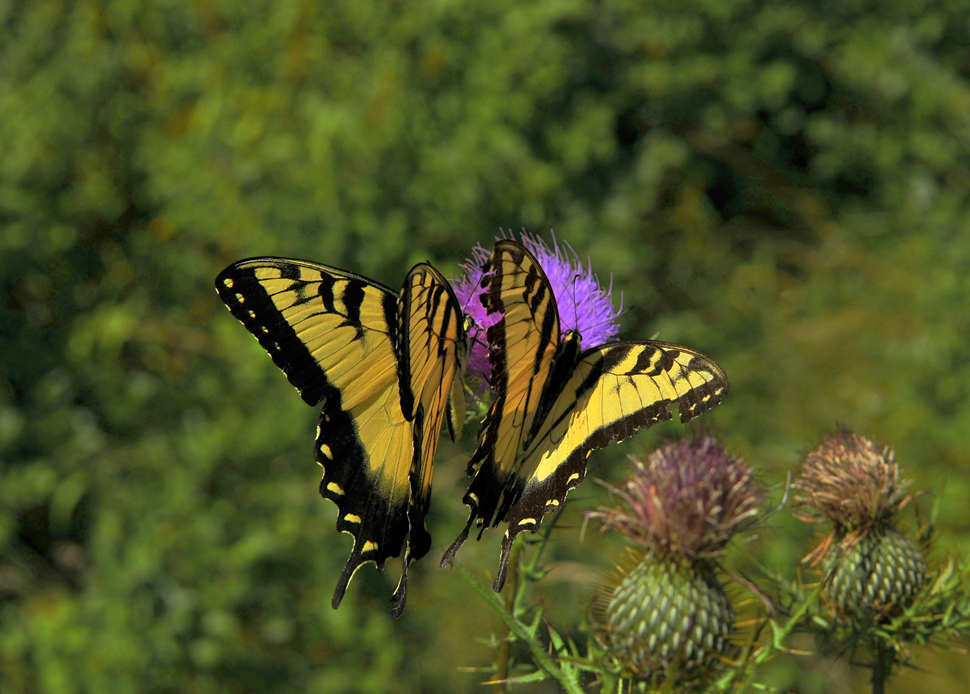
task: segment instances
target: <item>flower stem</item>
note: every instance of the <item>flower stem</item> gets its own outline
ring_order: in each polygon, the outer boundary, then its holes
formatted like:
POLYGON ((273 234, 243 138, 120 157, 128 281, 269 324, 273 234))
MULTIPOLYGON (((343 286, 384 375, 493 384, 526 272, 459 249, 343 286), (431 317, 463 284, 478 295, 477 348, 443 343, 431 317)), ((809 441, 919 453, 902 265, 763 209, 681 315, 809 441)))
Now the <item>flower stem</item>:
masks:
POLYGON ((886 681, 892 661, 890 651, 882 639, 877 639, 875 643, 875 648, 874 661, 872 667, 872 694, 884 694, 886 681))
POLYGON ((556 662, 545 650, 542 644, 530 634, 529 627, 521 622, 507 609, 503 603, 490 589, 478 583, 464 567, 455 562, 454 566, 466 581, 480 597, 500 615, 511 633, 528 647, 535 663, 540 669, 559 684, 567 694, 584 694, 578 683, 566 675, 556 662))
POLYGON ((739 665, 726 673, 714 686, 714 691, 730 691, 747 681, 754 670, 780 652, 789 652, 784 643, 793 631, 803 623, 809 610, 819 598, 825 585, 821 582, 807 597, 796 611, 792 613, 785 625, 780 625, 772 619, 768 622, 772 630, 772 638, 760 648, 754 649, 752 644, 739 665))
MULTIPOLYGON (((510 691, 507 681, 511 648, 511 631, 507 624, 499 644, 496 662, 496 679, 500 681, 499 688, 495 691, 504 692, 510 691)), ((518 584, 519 562, 521 545, 516 545, 513 549, 509 572, 509 582, 513 589, 505 592, 505 610, 511 614, 515 614, 513 610, 518 592, 519 582, 518 584)))

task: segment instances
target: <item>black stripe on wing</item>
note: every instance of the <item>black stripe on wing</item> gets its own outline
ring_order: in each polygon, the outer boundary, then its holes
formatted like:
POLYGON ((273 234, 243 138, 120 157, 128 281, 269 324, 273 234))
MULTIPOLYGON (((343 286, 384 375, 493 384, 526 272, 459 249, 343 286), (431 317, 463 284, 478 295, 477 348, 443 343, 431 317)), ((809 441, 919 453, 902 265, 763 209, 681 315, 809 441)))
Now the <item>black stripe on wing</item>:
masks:
POLYGON ((729 388, 727 377, 719 365, 707 356, 679 345, 652 341, 610 343, 583 353, 570 381, 550 408, 537 436, 525 453, 521 496, 507 514, 509 525, 504 537, 499 572, 493 586, 499 591, 505 581, 511 548, 516 536, 523 531, 536 532, 544 515, 560 508, 568 492, 585 478, 587 460, 592 451, 629 437, 639 430, 672 418, 671 405, 677 405, 682 423, 716 406, 729 388), (538 459, 548 451, 555 451, 557 462, 553 471, 537 469, 538 459), (604 392, 615 388, 626 397, 612 402, 600 402, 604 392), (602 422, 590 421, 596 414, 607 411, 608 405, 616 412, 602 422), (592 399, 600 406, 589 406, 592 399))
POLYGON ((381 292, 386 326, 393 344, 397 339, 396 294, 384 286, 357 275, 314 264, 275 258, 258 258, 234 263, 218 275, 215 284, 217 292, 232 314, 252 333, 308 404, 316 406, 332 387, 326 374, 273 299, 281 294, 293 295, 291 308, 312 306, 316 302, 320 305, 319 315, 329 317, 341 316, 342 320, 334 321, 334 327, 353 327, 359 340, 362 334, 360 310, 367 291, 381 292), (270 282, 256 275, 269 269, 277 270, 281 282, 270 282), (340 300, 336 297, 334 289, 338 282, 346 284, 340 300), (306 272, 313 272, 313 280, 305 278, 306 272), (270 283, 275 287, 272 294, 266 289, 270 283))

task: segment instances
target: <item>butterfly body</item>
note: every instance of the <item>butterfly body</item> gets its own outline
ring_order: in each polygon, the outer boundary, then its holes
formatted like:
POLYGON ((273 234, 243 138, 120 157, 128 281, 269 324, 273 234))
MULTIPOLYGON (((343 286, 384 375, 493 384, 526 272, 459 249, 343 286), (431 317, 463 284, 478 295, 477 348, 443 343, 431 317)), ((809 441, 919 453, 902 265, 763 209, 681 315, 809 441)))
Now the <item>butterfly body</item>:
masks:
POLYGON ((466 527, 446 553, 441 564, 447 564, 466 538, 472 524, 479 528, 479 538, 486 528, 507 521, 499 570, 493 588, 500 590, 505 580, 512 543, 520 531, 536 532, 544 515, 561 507, 567 493, 585 479, 587 458, 593 450, 628 437, 640 429, 672 417, 670 407, 676 403, 683 423, 718 404, 729 386, 725 373, 711 358, 688 348, 660 341, 627 341, 607 343, 582 351, 580 334, 575 330, 561 333, 559 313, 552 287, 535 257, 517 241, 500 240, 483 272, 483 303, 489 312, 503 315, 488 331, 494 402, 483 422, 480 445, 469 464, 469 473, 475 475, 463 500, 471 508, 466 527))
POLYGON ((321 264, 280 258, 253 258, 230 265, 216 279, 217 292, 230 310, 259 341, 308 404, 322 406, 313 455, 324 471, 319 492, 338 506, 337 529, 352 535, 355 543, 334 592, 333 606, 337 608, 357 568, 371 561, 381 570, 387 558, 405 552, 404 570, 393 598, 395 615, 403 611, 409 562, 426 554, 432 542, 424 524, 430 500, 433 459, 443 417, 454 434, 456 411, 463 412, 462 374, 468 350, 467 335, 458 302, 446 280, 430 264, 417 264, 408 274, 400 294, 357 274, 321 264))

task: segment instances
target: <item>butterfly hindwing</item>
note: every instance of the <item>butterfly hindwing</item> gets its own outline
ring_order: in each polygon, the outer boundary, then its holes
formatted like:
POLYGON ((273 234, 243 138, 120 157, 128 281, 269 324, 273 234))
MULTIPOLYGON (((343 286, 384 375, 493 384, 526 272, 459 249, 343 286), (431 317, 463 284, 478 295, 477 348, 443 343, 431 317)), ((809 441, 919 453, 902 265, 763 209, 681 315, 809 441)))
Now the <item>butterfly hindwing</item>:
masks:
POLYGON ((581 352, 579 334, 573 331, 560 335, 560 318, 551 285, 535 257, 517 241, 499 240, 485 269, 483 302, 490 313, 502 313, 502 318, 488 330, 494 401, 484 421, 479 445, 468 470, 474 477, 463 500, 471 508, 466 528, 446 553, 441 564, 446 564, 465 540, 473 522, 481 530, 508 520, 495 591, 503 586, 513 541, 520 532, 537 530, 545 514, 560 507, 568 491, 584 480, 589 453, 671 416, 670 406, 676 404, 684 422, 716 405, 729 386, 725 373, 713 360, 694 350, 658 341, 612 342, 581 352))
POLYGON ((503 580, 512 544, 520 532, 537 530, 543 516, 561 507, 567 493, 585 478, 587 458, 593 450, 630 437, 640 429, 672 418, 671 405, 677 405, 681 421, 685 422, 719 403, 727 385, 727 378, 720 366, 701 353, 678 345, 656 341, 625 341, 605 344, 581 354, 571 376, 555 400, 536 435, 527 446, 519 476, 521 489, 508 515, 508 526, 504 538, 499 578, 503 580))
MULTIPOLYGON (((423 295, 415 296, 412 285, 415 277, 431 277, 431 289, 437 293, 439 280, 450 293, 450 287, 431 266, 420 264, 411 271, 400 298, 387 287, 350 272, 315 263, 275 258, 257 258, 232 264, 218 276, 215 288, 232 313, 253 333, 309 404, 323 403, 313 454, 323 469, 320 493, 338 505, 337 529, 352 535, 355 543, 335 590, 333 604, 337 608, 357 568, 371 561, 381 570, 388 556, 399 556, 407 537, 408 553, 394 600, 394 613, 399 614, 405 603, 407 561, 425 554, 430 541, 424 528, 425 503, 416 511, 413 506, 415 480, 425 478, 430 492, 431 463, 440 428, 441 411, 432 412, 428 426, 416 415, 415 402, 437 407, 435 377, 442 377, 436 388, 447 394, 462 365, 457 359, 436 367, 431 356, 416 377, 409 368, 420 361, 414 354, 424 349, 457 354, 457 347, 441 348, 443 331, 434 332, 438 314, 461 313, 452 297, 433 311, 422 306, 423 295), (419 382, 423 391, 414 396, 410 385, 419 382), (422 450, 432 456, 422 459, 422 450)), ((461 343, 464 334, 454 333, 454 343, 461 343)))
POLYGON ((430 503, 433 462, 445 412, 464 408, 464 392, 460 389, 468 353, 468 339, 457 297, 444 277, 430 265, 420 263, 408 274, 399 302, 401 333, 401 363, 405 366, 401 380, 401 396, 405 418, 415 421, 414 432, 415 463, 411 471, 412 500, 410 510, 409 558, 418 559, 430 550, 431 538, 425 527, 425 519, 430 503), (459 396, 460 406, 453 399, 459 396))

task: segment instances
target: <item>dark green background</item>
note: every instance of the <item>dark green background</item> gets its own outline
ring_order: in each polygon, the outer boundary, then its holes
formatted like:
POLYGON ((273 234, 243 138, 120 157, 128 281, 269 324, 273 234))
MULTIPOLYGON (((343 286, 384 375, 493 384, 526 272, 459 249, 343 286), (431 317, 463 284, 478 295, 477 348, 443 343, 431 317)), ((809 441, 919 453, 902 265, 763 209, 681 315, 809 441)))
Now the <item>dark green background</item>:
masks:
MULTIPOLYGON (((488 665, 499 623, 455 573, 437 570, 437 558, 465 520, 463 467, 474 445, 474 423, 459 446, 442 442, 430 525, 437 547, 413 568, 407 610, 399 622, 389 618, 387 600, 397 576, 362 569, 336 613, 328 603, 351 541, 334 530, 335 506, 320 499, 310 447, 316 416, 217 299, 211 281, 226 264, 243 257, 272 254, 319 260, 398 286, 412 263, 429 259, 451 276, 476 241, 488 245, 501 228, 556 231, 624 295, 624 336, 679 341, 714 356, 730 375, 732 392, 710 416, 728 447, 758 468, 774 499, 801 455, 838 422, 892 444, 914 488, 942 491, 942 548, 968 548, 970 338, 970 63, 967 3, 933 2, 572 1, 431 3, 187 0, 0 3, 0 644, 0 692, 474 692, 488 675, 459 669, 488 665)), ((580 542, 581 511, 604 497, 589 481, 573 494, 550 551, 557 568, 536 590, 560 631, 577 624, 594 576, 612 557, 590 533, 580 542)), ((786 692, 862 692, 867 677, 840 660, 793 656, 774 662, 761 679, 786 692)), ((781 513, 743 549, 792 578, 813 532, 781 513)), ((894 691, 967 692, 967 656, 916 651, 924 671, 896 680, 894 691)), ((670 424, 594 455, 590 475, 619 480, 628 454, 643 451, 680 426, 670 424)), ((499 532, 458 555, 483 582, 497 566, 499 532)), ((758 575, 738 556, 731 565, 758 575)))

